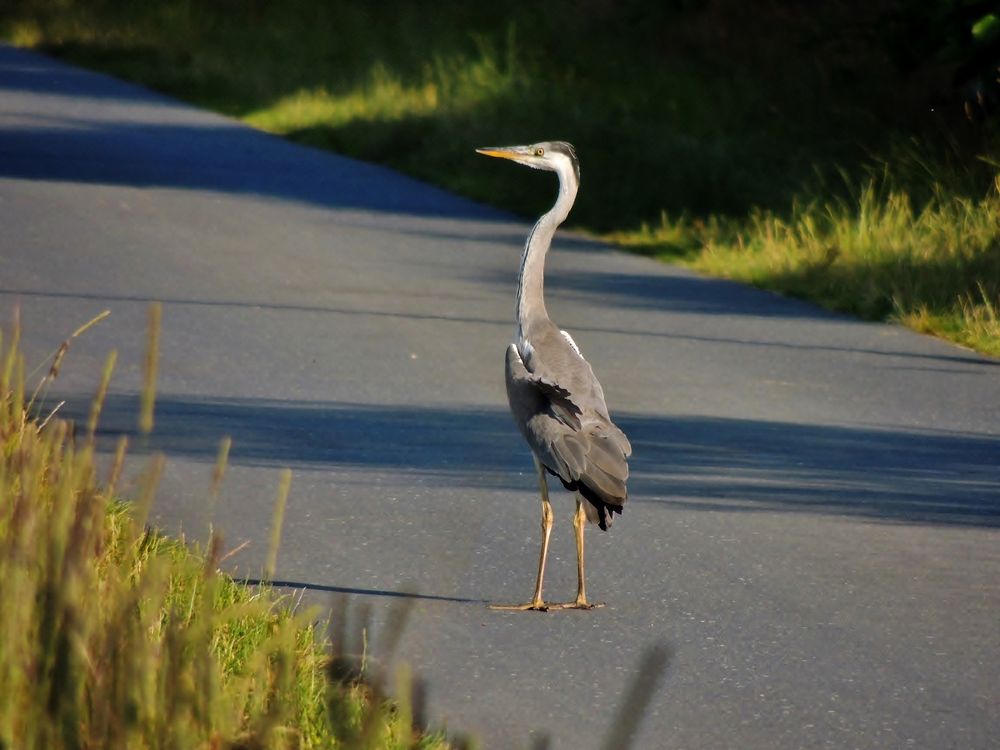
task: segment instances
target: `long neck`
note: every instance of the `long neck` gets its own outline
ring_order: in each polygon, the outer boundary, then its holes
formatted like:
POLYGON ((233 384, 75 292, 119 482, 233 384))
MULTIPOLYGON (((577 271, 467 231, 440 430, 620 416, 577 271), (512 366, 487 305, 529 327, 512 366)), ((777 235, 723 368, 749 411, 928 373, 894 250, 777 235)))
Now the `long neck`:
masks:
POLYGON ((519 339, 524 337, 534 322, 548 320, 544 297, 544 265, 546 256, 557 228, 567 217, 576 197, 577 185, 573 175, 565 174, 559 171, 559 193, 554 206, 537 221, 528 237, 521 260, 516 300, 517 334, 519 339))

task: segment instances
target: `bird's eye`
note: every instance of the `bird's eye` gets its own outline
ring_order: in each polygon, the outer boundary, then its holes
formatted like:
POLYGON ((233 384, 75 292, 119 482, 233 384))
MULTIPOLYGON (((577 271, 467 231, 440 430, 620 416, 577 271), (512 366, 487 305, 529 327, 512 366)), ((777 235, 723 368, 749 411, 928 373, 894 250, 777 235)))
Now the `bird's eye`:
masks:
POLYGON ((539 147, 535 149, 535 154, 538 158, 544 155, 544 149, 541 147, 539 147))

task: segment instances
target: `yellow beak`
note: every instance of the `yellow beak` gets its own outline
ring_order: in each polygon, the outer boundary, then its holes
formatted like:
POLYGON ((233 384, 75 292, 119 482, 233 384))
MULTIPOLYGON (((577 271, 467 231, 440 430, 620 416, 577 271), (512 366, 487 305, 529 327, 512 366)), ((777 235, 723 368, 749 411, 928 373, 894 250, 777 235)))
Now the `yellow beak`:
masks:
POLYGON ((502 147, 485 147, 476 149, 477 153, 493 157, 508 159, 513 159, 523 155, 516 148, 502 147))

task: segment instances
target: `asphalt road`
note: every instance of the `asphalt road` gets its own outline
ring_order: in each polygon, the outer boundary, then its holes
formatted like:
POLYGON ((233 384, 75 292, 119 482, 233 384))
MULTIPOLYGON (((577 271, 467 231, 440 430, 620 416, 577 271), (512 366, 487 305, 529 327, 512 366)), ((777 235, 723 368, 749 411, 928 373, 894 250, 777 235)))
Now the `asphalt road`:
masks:
MULTIPOLYGON (((563 237, 548 262, 549 311, 573 335, 601 378, 613 413, 635 446, 630 504, 610 533, 589 532, 589 594, 608 605, 596 611, 512 614, 488 611, 483 602, 524 599, 533 585, 539 514, 530 458, 507 414, 502 376, 519 254, 528 224, 377 167, 295 146, 120 82, 0 46, 0 324, 7 327, 19 305, 30 364, 39 364, 74 327, 107 307, 112 317, 74 343, 57 388, 69 414, 85 414, 105 357, 115 347, 120 357, 104 422, 105 435, 134 431, 148 303, 164 302, 159 396, 154 437, 135 441, 135 456, 164 449, 169 464, 156 507, 163 528, 199 537, 212 517, 230 545, 251 541, 230 563, 253 576, 263 560, 280 466, 295 471, 276 578, 304 585, 319 602, 337 590, 372 606, 377 621, 409 589, 418 592, 400 652, 429 682, 429 712, 437 723, 479 734, 489 748, 527 747, 537 731, 551 732, 555 748, 599 748, 647 646, 668 643, 672 659, 637 736, 641 748, 996 748, 1000 719, 1000 363, 894 326, 857 322, 804 304, 606 250, 579 238, 563 237), (205 502, 216 446, 224 434, 233 436, 232 467, 215 508, 205 502)), ((547 591, 556 600, 575 593, 570 496, 560 494, 547 591)))

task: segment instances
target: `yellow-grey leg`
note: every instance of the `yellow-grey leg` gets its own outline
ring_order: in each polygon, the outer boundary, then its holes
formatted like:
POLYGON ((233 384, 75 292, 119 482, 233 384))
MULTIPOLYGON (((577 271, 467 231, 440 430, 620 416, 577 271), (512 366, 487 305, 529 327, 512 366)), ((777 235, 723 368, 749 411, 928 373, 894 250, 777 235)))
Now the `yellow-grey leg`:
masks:
POLYGON ((577 504, 573 522, 575 534, 577 554, 578 586, 577 598, 574 602, 551 606, 562 609, 590 609, 603 606, 603 604, 592 604, 588 602, 585 589, 584 540, 584 533, 587 521, 583 503, 587 502, 577 493, 577 504))
POLYGON ((544 611, 549 608, 542 598, 543 579, 554 516, 549 498, 545 471, 540 462, 535 457, 535 465, 538 472, 542 509, 542 539, 535 590, 532 601, 526 604, 516 605, 489 605, 490 609, 513 611, 520 611, 533 610, 544 611))
POLYGON ((586 521, 582 498, 577 495, 576 510, 574 518, 574 525, 577 553, 578 583, 578 590, 576 604, 584 606, 588 605, 585 590, 584 547, 584 533, 586 521))

